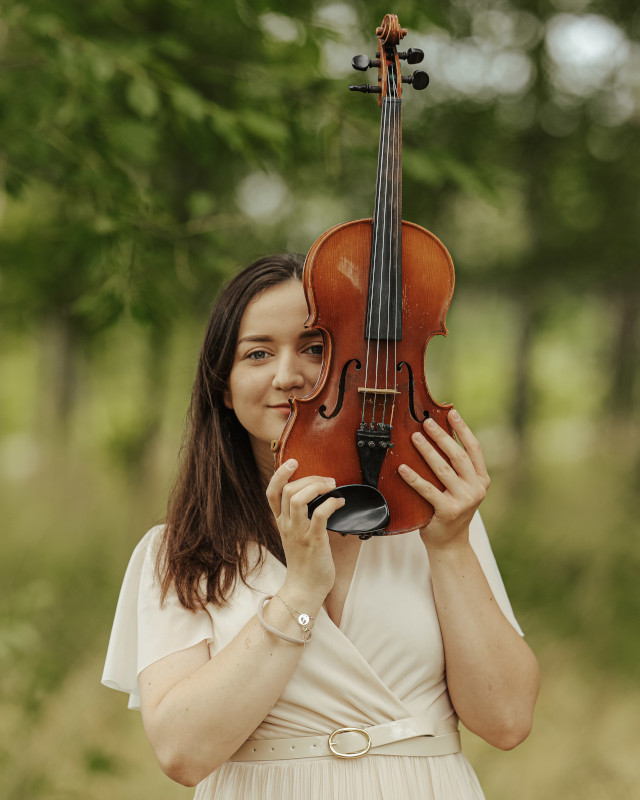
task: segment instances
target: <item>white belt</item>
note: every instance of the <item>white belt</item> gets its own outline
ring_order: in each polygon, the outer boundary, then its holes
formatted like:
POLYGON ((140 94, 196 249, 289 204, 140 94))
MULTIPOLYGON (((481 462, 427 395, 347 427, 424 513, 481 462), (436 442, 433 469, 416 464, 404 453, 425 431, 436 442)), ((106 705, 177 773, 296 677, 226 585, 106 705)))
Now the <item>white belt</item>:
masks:
POLYGON ((324 757, 332 755, 338 758, 359 758, 369 753, 373 755, 434 756, 453 754, 461 751, 460 738, 458 731, 442 735, 433 735, 433 721, 425 717, 414 717, 366 728, 348 727, 336 729, 330 734, 282 739, 247 740, 231 757, 229 761, 253 761, 295 759, 311 757, 324 757))

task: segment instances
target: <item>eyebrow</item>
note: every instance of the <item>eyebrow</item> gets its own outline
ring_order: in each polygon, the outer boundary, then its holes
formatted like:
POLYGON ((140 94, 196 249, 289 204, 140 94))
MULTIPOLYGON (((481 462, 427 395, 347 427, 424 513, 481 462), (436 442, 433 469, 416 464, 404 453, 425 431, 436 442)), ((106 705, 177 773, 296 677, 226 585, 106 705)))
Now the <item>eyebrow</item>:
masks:
MULTIPOLYGON (((257 334, 243 337, 239 339, 237 344, 239 345, 245 342, 274 342, 274 337, 267 335, 257 334)), ((298 338, 303 341, 313 339, 322 338, 322 334, 320 330, 316 329, 307 329, 301 333, 298 338)))

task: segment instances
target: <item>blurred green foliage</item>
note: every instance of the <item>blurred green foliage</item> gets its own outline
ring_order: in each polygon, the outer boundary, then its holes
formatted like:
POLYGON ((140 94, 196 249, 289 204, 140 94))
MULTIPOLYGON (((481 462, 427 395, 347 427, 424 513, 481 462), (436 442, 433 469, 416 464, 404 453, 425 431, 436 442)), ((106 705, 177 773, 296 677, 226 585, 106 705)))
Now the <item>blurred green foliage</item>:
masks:
MULTIPOLYGON (((591 704, 610 698, 610 724, 624 726, 639 662, 638 619, 640 444, 640 271, 638 264, 640 161, 640 11, 629 0, 457 0, 449 4, 398 0, 393 10, 380 3, 262 0, 105 0, 98 4, 5 0, 0 11, 0 494, 4 525, 0 571, 4 600, 0 614, 0 792, 10 800, 65 796, 134 798, 154 780, 130 734, 113 699, 83 701, 79 689, 93 691, 124 566, 138 535, 164 515, 203 322, 220 282, 238 267, 269 251, 305 250, 330 225, 372 214, 379 113, 375 98, 348 93, 347 84, 364 80, 350 70, 350 57, 359 51, 373 55, 375 27, 389 10, 410 30, 404 45, 424 48, 432 84, 426 93, 405 93, 403 216, 432 230, 450 247, 457 270, 457 289, 448 321, 449 337, 429 344, 430 387, 436 399, 453 399, 480 435, 495 480, 484 513, 516 612, 562 688, 576 685, 591 704), (73 742, 56 763, 59 725, 69 729, 73 742), (78 706, 88 701, 97 722, 88 723, 78 706)), ((558 725, 583 753, 584 781, 546 791, 565 798, 628 797, 632 774, 620 764, 601 766, 591 725, 551 689, 555 706, 542 710, 543 739, 558 725)), ((512 783, 504 776, 492 797, 510 799, 525 762, 515 761, 512 783)), ((147 796, 178 796, 159 784, 147 796)), ((534 783, 517 796, 538 798, 534 783)), ((535 756, 553 762, 541 743, 535 756)))

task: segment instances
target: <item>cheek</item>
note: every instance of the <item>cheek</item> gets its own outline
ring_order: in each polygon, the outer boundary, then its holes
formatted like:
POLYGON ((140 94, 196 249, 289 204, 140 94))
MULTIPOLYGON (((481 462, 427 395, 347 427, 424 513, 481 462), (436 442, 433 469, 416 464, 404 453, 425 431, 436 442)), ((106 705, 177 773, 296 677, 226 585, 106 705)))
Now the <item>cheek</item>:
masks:
POLYGON ((237 377, 232 369, 232 371, 228 379, 227 387, 224 391, 223 398, 224 404, 226 408, 233 410, 235 406, 235 399, 240 396, 237 386, 237 377))
POLYGON ((224 401, 227 408, 236 410, 254 402, 260 394, 260 387, 254 375, 233 374, 233 371, 229 379, 229 384, 227 389, 224 394, 224 401))

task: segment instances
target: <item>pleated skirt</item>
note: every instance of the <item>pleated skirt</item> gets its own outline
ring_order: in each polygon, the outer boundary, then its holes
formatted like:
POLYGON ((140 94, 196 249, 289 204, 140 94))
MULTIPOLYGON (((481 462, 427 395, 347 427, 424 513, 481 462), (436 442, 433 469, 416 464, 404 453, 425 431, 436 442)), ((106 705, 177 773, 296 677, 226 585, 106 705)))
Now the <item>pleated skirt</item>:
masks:
POLYGON ((462 753, 434 757, 369 756, 352 760, 342 760, 331 757, 263 762, 227 762, 197 786, 194 800, 484 800, 484 796, 474 771, 462 753))

